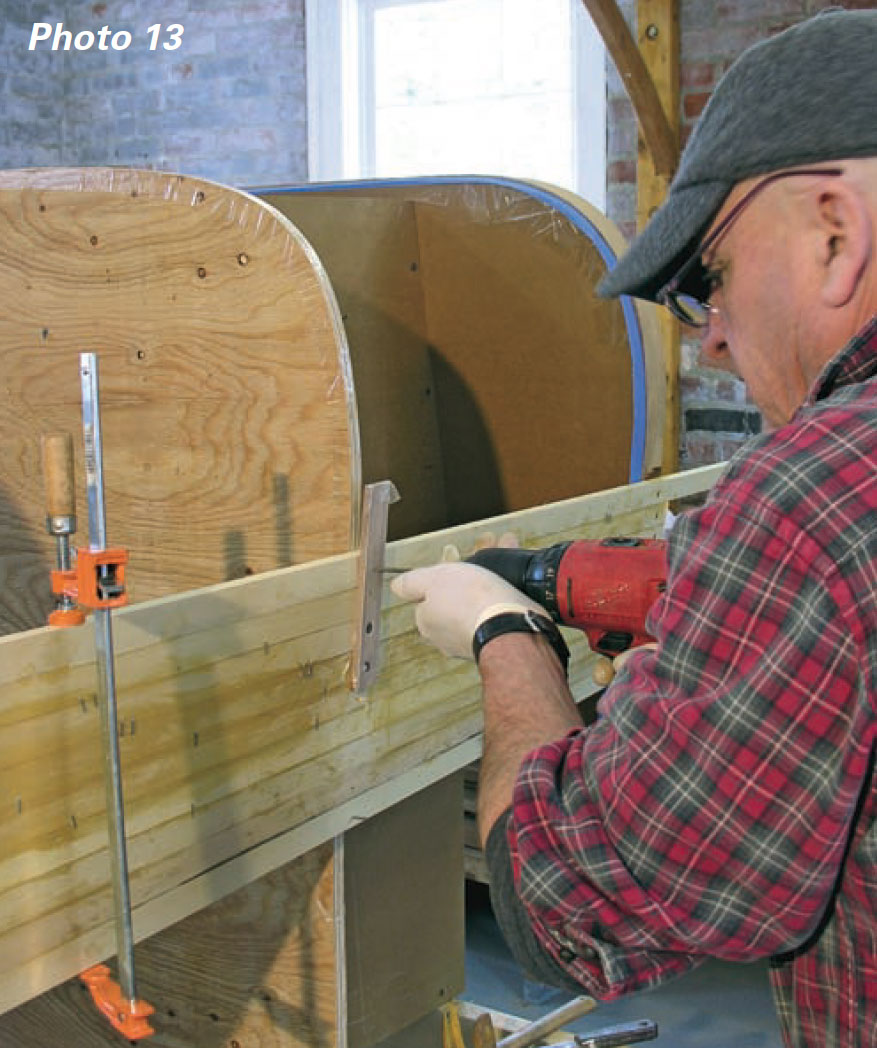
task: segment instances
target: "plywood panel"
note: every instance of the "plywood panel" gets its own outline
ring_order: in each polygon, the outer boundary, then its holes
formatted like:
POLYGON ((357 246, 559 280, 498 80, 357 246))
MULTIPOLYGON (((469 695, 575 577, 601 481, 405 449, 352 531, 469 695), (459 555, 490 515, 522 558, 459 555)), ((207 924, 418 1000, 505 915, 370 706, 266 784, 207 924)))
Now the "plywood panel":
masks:
POLYGON ((485 199, 474 217, 468 200, 417 203, 417 222, 427 284, 427 329, 432 349, 450 524, 613 486, 626 480, 629 472, 633 405, 630 353, 620 304, 597 299, 593 289, 605 268, 593 243, 573 229, 564 217, 548 215, 523 195, 508 193, 485 199))
POLYGON ((447 524, 446 498, 432 368, 424 311, 424 278, 413 203, 402 196, 375 195, 266 193, 262 198, 288 216, 316 247, 337 295, 349 344, 355 377, 362 444, 363 477, 366 483, 392 478, 402 496, 389 521, 389 538, 398 538, 434 530, 447 524))
MULTIPOLYGON (((262 1048, 334 1048, 336 1042, 334 866, 331 844, 317 849, 137 946, 135 953, 139 995, 156 1006, 153 1022, 156 1033, 146 1042, 155 1048, 224 1048, 236 1044, 262 1048)), ((49 1044, 73 1048, 114 1048, 123 1042, 96 1011, 86 990, 77 979, 0 1017, 0 1044, 22 1048, 42 1048, 49 1044)))
MULTIPOLYGON (((337 285, 349 332, 359 395, 364 459, 380 464, 380 476, 393 479, 405 499, 415 498, 427 526, 447 525, 625 483, 630 477, 636 427, 643 476, 658 470, 661 460, 665 380, 661 347, 652 307, 597 299, 593 290, 624 242, 611 222, 575 194, 532 183, 462 177, 356 183, 257 191, 306 230, 337 285), (392 389, 391 422, 384 421, 392 389)), ((410 535, 408 509, 400 509, 393 536, 410 535)))
POLYGON ((109 538, 131 548, 130 592, 136 601, 325 556, 350 547, 359 476, 357 426, 346 346, 331 289, 306 242, 290 223, 263 203, 222 186, 164 173, 100 170, 0 172, 0 374, 0 440, 5 452, 0 478, 0 633, 41 625, 50 606, 48 577, 55 551, 45 530, 39 435, 58 430, 74 434, 80 481, 78 512, 81 528, 87 523, 83 493, 78 353, 97 352, 100 360, 109 538))
POLYGON ((376 818, 364 822, 345 834, 345 920, 349 1048, 367 1048, 455 997, 464 986, 464 891, 462 821, 460 816, 463 800, 461 772, 414 794, 376 818))

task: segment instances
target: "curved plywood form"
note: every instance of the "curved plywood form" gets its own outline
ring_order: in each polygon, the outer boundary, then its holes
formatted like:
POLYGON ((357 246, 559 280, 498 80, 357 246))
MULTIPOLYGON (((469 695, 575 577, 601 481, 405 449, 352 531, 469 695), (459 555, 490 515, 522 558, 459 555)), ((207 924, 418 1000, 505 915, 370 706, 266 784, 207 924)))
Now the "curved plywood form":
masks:
POLYGON ((78 353, 99 354, 109 542, 131 548, 131 598, 146 599, 345 551, 352 545, 360 480, 357 422, 347 347, 334 296, 313 250, 289 221, 259 200, 224 186, 161 172, 120 169, 48 169, 0 172, 0 440, 5 451, 0 483, 0 634, 39 626, 50 608, 49 571, 54 565, 54 542, 47 536, 39 437, 49 431, 73 433, 78 470, 78 544, 87 545, 78 353))
POLYGON ((465 176, 263 188, 253 191, 293 220, 318 251, 336 290, 347 330, 357 387, 365 479, 393 478, 403 497, 390 518, 397 537, 615 486, 653 474, 660 466, 664 405, 664 365, 654 310, 649 304, 599 299, 593 290, 625 244, 612 222, 580 198, 549 186, 503 178, 465 176))

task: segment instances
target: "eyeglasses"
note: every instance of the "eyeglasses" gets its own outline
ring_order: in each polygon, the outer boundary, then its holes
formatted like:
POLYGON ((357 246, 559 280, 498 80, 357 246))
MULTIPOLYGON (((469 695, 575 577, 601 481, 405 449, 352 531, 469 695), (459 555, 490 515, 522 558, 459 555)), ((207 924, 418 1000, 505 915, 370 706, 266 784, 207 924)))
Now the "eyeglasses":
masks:
POLYGON ((714 277, 702 263, 702 259, 717 243, 752 200, 763 190, 780 179, 798 176, 838 176, 844 173, 842 168, 803 168, 790 171, 777 172, 766 177, 741 198, 670 280, 657 292, 656 300, 667 307, 681 322, 694 327, 708 326, 710 313, 717 309, 708 302, 715 289, 714 277))

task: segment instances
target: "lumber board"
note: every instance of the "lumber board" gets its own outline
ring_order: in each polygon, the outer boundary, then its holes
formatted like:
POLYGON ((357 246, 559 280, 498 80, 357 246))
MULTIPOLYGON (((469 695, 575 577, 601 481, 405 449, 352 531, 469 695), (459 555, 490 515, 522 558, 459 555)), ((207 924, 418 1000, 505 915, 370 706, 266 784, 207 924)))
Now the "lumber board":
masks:
POLYGON ((617 0, 582 0, 601 36, 605 45, 626 87, 632 103, 644 138, 654 163, 655 170, 662 175, 672 175, 678 159, 677 148, 674 135, 654 80, 618 5, 617 0))
MULTIPOLYGON (((647 70, 653 80, 659 101, 667 117, 676 157, 679 149, 679 19, 678 0, 637 0, 638 46, 647 70)), ((658 315, 667 377, 666 388, 665 428, 663 439, 663 473, 671 473, 678 469, 680 444, 681 408, 679 388, 680 356, 680 326, 669 310, 661 309, 658 315)), ((671 179, 677 165, 675 160, 670 170, 661 170, 641 133, 639 140, 637 171, 637 228, 641 230, 665 199, 671 179)))
MULTIPOLYGON (((424 646, 414 632, 412 609, 385 593, 383 665, 378 683, 366 698, 349 694, 345 681, 351 632, 356 555, 350 553, 131 606, 115 615, 122 761, 126 798, 135 934, 138 939, 182 918, 177 898, 196 909, 248 883, 254 868, 241 858, 263 850, 279 866, 295 857, 295 832, 404 775, 433 765, 445 774, 454 769, 438 759, 458 748, 463 766, 480 731, 480 689, 473 665, 448 659, 424 646)), ((92 632, 88 626, 60 631, 44 628, 0 638, 0 747, 0 793, 7 815, 0 827, 0 1010, 12 1008, 114 951, 96 723, 92 632)), ((544 544, 574 535, 655 534, 661 530, 666 500, 706 489, 721 471, 713 466, 394 542, 387 549, 388 566, 409 567, 434 562, 449 541, 468 549, 485 529, 516 531, 523 543, 544 544)), ((573 637, 572 684, 580 689, 590 680, 586 644, 573 637)))
POLYGON ((6 633, 42 625, 51 606, 48 575, 55 562, 54 540, 46 533, 40 438, 47 431, 74 435, 80 530, 73 543, 87 545, 78 354, 95 351, 99 359, 109 541, 136 550, 137 570, 129 575, 132 600, 147 599, 338 553, 353 545, 360 484, 357 420, 345 336, 332 289, 310 246, 294 225, 264 202, 222 185, 168 173, 106 168, 0 171, 0 293, 0 365, 3 375, 0 436, 5 452, 0 479, 0 632, 6 633))
POLYGON ((407 798, 375 819, 364 820, 344 835, 345 953, 347 978, 348 1048, 368 1048, 387 1035, 400 1029, 453 998, 464 987, 464 889, 462 823, 462 774, 455 774, 407 798))

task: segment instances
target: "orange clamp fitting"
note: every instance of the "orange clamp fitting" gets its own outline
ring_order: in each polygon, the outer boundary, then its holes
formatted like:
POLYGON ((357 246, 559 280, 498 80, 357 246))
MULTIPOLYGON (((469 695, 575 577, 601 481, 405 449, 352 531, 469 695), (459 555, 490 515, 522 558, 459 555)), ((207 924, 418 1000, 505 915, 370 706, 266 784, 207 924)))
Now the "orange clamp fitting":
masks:
POLYGON ((129 602, 125 586, 125 566, 128 561, 128 551, 122 548, 109 548, 100 550, 77 549, 76 562, 76 602, 87 609, 106 609, 123 606, 129 602))
POLYGON ((110 969, 106 965, 100 964, 81 972, 80 978, 88 988, 96 1006, 115 1029, 131 1041, 135 1041, 152 1035, 154 1031, 147 1020, 154 1012, 154 1007, 146 1002, 139 1000, 129 1001, 122 995, 121 988, 111 977, 110 969))
POLYGON ((51 575, 51 586, 53 594, 58 597, 67 598, 64 606, 58 607, 49 614, 48 619, 49 625, 60 627, 79 625, 85 621, 85 611, 75 606, 78 590, 76 570, 52 570, 51 575))
POLYGON ((57 608, 50 612, 47 619, 49 626, 66 627, 80 625, 85 621, 86 617, 85 612, 79 608, 74 607, 72 608, 57 608))

